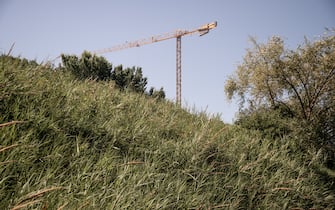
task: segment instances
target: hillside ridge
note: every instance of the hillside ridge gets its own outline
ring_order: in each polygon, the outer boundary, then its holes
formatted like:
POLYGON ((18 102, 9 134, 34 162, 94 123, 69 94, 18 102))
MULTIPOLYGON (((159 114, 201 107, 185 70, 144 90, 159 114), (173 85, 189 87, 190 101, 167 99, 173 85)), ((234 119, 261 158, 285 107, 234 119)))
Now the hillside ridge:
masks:
POLYGON ((205 209, 306 209, 311 208, 332 209, 335 202, 334 177, 328 176, 333 172, 323 166, 324 157, 321 152, 312 147, 307 150, 300 147, 298 138, 285 136, 279 142, 263 136, 257 131, 244 129, 236 125, 226 125, 217 117, 210 117, 204 112, 192 113, 166 100, 160 100, 141 94, 118 90, 112 81, 77 80, 66 70, 60 70, 47 64, 39 64, 25 59, 2 55, 0 59, 0 199, 0 209, 205 209))

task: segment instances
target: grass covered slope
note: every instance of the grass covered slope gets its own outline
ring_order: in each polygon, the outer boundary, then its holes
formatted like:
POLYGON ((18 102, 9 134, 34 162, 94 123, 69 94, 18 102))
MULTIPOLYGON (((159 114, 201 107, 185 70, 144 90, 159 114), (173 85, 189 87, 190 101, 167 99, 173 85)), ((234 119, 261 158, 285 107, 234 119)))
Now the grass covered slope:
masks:
POLYGON ((192 114, 169 102, 152 99, 143 95, 121 92, 115 88, 112 82, 77 81, 67 72, 54 70, 50 67, 2 55, 0 62, 0 209, 199 209, 253 209, 332 208, 335 202, 334 177, 329 176, 330 172, 322 168, 323 158, 314 148, 302 151, 297 143, 297 139, 284 138, 280 141, 261 138, 260 134, 254 131, 243 130, 236 126, 225 125, 218 119, 209 119, 204 113, 192 114))

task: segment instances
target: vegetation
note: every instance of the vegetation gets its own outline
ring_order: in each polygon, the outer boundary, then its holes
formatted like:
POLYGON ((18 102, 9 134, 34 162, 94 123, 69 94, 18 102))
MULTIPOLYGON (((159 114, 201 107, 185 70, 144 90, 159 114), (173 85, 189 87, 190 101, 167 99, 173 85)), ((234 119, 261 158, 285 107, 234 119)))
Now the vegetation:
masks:
POLYGON ((331 35, 324 35, 320 39, 313 42, 306 40, 304 44, 294 51, 285 49, 283 40, 278 37, 272 37, 267 44, 259 44, 254 41, 254 48, 248 51, 243 63, 238 68, 236 74, 227 81, 225 89, 229 99, 236 95, 240 98, 241 108, 245 107, 246 109, 242 111, 238 123, 243 126, 249 128, 253 128, 277 135, 284 135, 293 132, 293 135, 299 135, 309 142, 304 143, 307 147, 311 143, 319 147, 327 150, 332 157, 329 162, 335 170, 335 128, 335 37, 332 32, 331 35), (247 101, 249 106, 244 106, 247 101), (274 133, 273 129, 278 129, 274 133), (268 116, 268 119, 263 118, 268 116))
MULTIPOLYGON (((118 66, 113 69, 112 64, 107 61, 104 57, 93 55, 85 50, 79 59, 76 55, 61 55, 63 65, 65 70, 70 71, 76 78, 80 80, 91 79, 99 81, 106 81, 113 80, 118 88, 123 91, 127 90, 130 91, 140 93, 145 93, 146 89, 147 82, 147 78, 142 75, 142 69, 138 67, 136 69, 135 67, 123 69, 122 65, 118 66)), ((160 91, 156 91, 152 87, 147 95, 161 98, 165 98, 165 93, 162 87, 160 91)))
POLYGON ((133 91, 122 91, 113 79, 84 78, 80 79, 66 65, 56 69, 48 65, 9 56, 1 55, 0 61, 0 209, 310 209, 333 209, 335 201, 335 171, 326 164, 328 157, 324 150, 313 144, 305 147, 305 140, 303 134, 291 126, 299 121, 292 122, 286 119, 292 118, 291 114, 282 119, 284 109, 279 109, 271 114, 282 120, 271 122, 272 117, 249 115, 258 120, 258 126, 267 127, 267 133, 244 125, 225 125, 217 116, 209 116, 203 112, 193 114, 166 100, 148 96, 158 92, 151 88, 148 95, 133 91), (273 129, 279 121, 282 129, 273 129))
POLYGON ((122 65, 120 65, 113 70, 111 77, 112 80, 114 80, 116 85, 122 90, 130 90, 135 92, 142 93, 145 91, 147 83, 147 78, 143 78, 142 71, 142 69, 133 67, 134 68, 129 68, 123 69, 122 65))
POLYGON ((64 68, 69 71, 77 78, 83 80, 87 79, 100 80, 110 80, 111 76, 112 68, 112 64, 109 63, 104 57, 93 55, 89 52, 85 51, 85 53, 84 51, 79 59, 76 55, 66 55, 62 54, 61 57, 64 68))

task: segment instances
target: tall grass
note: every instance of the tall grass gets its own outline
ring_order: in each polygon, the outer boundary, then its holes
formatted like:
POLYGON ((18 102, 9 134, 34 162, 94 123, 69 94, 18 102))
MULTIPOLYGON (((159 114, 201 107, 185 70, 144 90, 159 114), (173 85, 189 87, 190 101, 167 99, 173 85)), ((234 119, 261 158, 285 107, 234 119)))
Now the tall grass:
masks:
POLYGON ((259 133, 224 124, 217 117, 210 117, 205 113, 190 113, 168 101, 160 101, 138 94, 119 92, 111 82, 77 81, 67 72, 57 70, 47 65, 36 65, 6 56, 1 56, 0 64, 0 209, 295 209, 306 209, 311 208, 332 209, 335 203, 334 180, 333 171, 322 171, 324 158, 321 153, 313 148, 301 150, 298 137, 285 137, 278 141, 263 138, 259 133))

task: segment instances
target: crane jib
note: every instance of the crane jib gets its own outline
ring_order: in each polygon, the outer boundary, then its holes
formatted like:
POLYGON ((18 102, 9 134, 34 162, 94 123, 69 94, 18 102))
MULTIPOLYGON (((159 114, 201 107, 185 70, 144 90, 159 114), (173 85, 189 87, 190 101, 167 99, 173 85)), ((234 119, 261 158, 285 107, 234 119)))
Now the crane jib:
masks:
POLYGON ((101 54, 106 53, 123 50, 128 48, 139 47, 143 45, 154 43, 170 39, 175 38, 177 39, 176 54, 176 103, 181 106, 181 37, 187 35, 191 35, 197 33, 199 33, 201 37, 202 36, 208 33, 212 29, 217 27, 217 21, 214 21, 214 22, 206 24, 196 29, 190 30, 177 30, 173 32, 149 37, 149 38, 137 40, 138 41, 129 42, 100 50, 92 51, 93 54, 101 54))

